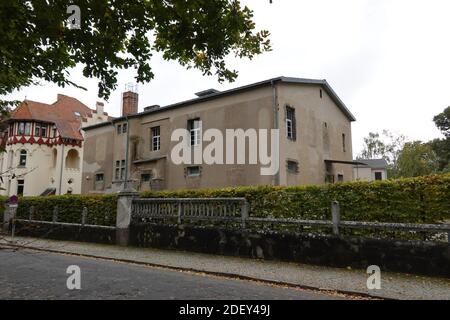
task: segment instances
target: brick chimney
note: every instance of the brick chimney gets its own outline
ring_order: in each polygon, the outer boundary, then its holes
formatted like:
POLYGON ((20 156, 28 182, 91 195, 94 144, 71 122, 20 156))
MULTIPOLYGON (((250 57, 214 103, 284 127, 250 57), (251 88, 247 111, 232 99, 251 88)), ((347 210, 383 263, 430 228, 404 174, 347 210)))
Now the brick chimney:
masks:
POLYGON ((122 114, 122 116, 125 116, 137 113, 138 111, 138 93, 131 91, 127 91, 123 93, 122 114))

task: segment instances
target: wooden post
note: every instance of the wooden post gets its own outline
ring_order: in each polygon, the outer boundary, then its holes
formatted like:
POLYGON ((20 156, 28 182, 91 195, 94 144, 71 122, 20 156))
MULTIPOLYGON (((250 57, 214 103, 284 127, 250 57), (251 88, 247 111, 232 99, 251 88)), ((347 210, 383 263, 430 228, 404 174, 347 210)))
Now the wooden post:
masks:
POLYGON ((339 232, 340 216, 340 207, 339 202, 335 201, 333 201, 331 205, 332 218, 333 228, 333 234, 337 236, 339 236, 339 232))

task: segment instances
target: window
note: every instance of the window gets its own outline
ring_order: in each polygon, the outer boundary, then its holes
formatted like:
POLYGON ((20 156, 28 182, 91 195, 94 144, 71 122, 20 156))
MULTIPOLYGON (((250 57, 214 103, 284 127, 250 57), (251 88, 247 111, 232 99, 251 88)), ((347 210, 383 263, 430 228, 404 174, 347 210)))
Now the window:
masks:
POLYGON ((201 124, 201 120, 199 119, 190 119, 192 120, 188 120, 188 129, 190 133, 190 145, 192 146, 196 146, 200 144, 201 124))
POLYGON ((382 172, 375 172, 375 180, 377 181, 382 180, 382 172))
POLYGON ((76 111, 74 111, 74 115, 78 117, 82 116, 81 115, 80 112, 76 111))
POLYGON ((53 125, 52 130, 52 136, 54 139, 57 135, 57 129, 55 125, 53 125))
POLYGON ((127 131, 127 123, 124 123, 122 126, 122 133, 126 133, 127 131))
POLYGON ((17 180, 17 195, 21 195, 20 196, 24 194, 24 181, 22 178, 21 180, 17 180))
POLYGON ((20 151, 19 166, 25 167, 26 166, 27 156, 27 152, 26 150, 22 150, 20 151))
POLYGON ((103 173, 99 173, 95 175, 95 181, 98 182, 103 182, 104 180, 104 175, 103 173))
POLYGON ((35 129, 34 136, 39 137, 41 134, 41 125, 40 123, 36 123, 35 125, 35 129))
POLYGON ((122 125, 119 124, 117 127, 117 134, 121 134, 122 130, 122 125))
POLYGON ((287 162, 287 168, 288 172, 293 173, 298 173, 299 170, 298 166, 298 162, 297 161, 289 160, 287 162))
POLYGON ((20 122, 18 125, 17 134, 20 135, 24 135, 25 131, 25 124, 24 122, 20 122))
POLYGON ((121 180, 124 180, 125 178, 125 160, 122 160, 121 163, 121 180))
POLYGON ((198 166, 193 166, 191 167, 187 167, 186 172, 187 176, 190 177, 196 177, 200 176, 200 167, 198 166))
POLYGON ((160 126, 151 128, 151 149, 152 151, 156 151, 160 150, 160 126))
POLYGON ((342 174, 338 174, 337 177, 337 181, 339 182, 343 182, 344 180, 344 176, 342 174))
POLYGON ((323 97, 323 93, 321 88, 320 90, 320 97, 322 100, 323 97))
POLYGON ((125 160, 118 160, 116 161, 115 174, 115 180, 124 180, 125 178, 125 160))
POLYGON ((46 124, 42 124, 41 127, 41 136, 43 137, 47 137, 47 126, 46 124))
POLYGON ((24 135, 29 136, 30 136, 31 130, 31 124, 30 122, 26 122, 25 124, 24 131, 24 135))
POLYGON ((296 139, 296 124, 295 113, 295 109, 289 106, 286 106, 286 135, 288 139, 295 141, 296 139))
POLYGON ((150 182, 151 178, 151 174, 149 173, 143 173, 145 174, 141 174, 141 182, 145 182, 146 183, 150 182))
POLYGON ((342 137, 342 146, 343 152, 346 152, 346 136, 343 132, 342 137))

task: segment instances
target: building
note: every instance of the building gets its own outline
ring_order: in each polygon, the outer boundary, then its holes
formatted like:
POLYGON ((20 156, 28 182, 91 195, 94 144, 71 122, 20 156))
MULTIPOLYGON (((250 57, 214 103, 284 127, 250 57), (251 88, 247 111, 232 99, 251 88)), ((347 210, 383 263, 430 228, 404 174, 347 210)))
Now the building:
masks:
MULTIPOLYGON (((85 149, 83 161, 82 193, 105 192, 115 192, 125 187, 132 187, 138 190, 159 189, 211 188, 231 186, 262 185, 300 185, 339 181, 351 181, 353 177, 351 123, 355 118, 325 80, 315 80, 280 77, 222 92, 212 89, 197 93, 197 98, 163 107, 156 105, 144 108, 144 112, 138 112, 138 96, 136 92, 128 91, 123 94, 123 115, 110 121, 85 128, 85 149), (208 164, 202 162, 195 164, 176 164, 171 157, 173 149, 180 142, 170 139, 176 129, 187 129, 190 150, 195 153, 198 148, 202 148, 202 134, 213 128, 226 135, 226 129, 258 129, 279 129, 279 138, 274 142, 279 144, 279 171, 271 175, 261 175, 261 168, 265 165, 259 157, 257 163, 233 164, 229 162, 208 164)), ((251 146, 246 143, 246 156, 250 157, 248 151, 251 146)), ((221 149, 227 151, 225 144, 221 149)), ((270 148, 267 144, 262 147, 270 148)))
POLYGON ((353 171, 353 175, 355 180, 371 181, 385 180, 388 178, 387 174, 387 170, 388 164, 385 159, 361 159, 357 160, 360 164, 354 165, 353 171))
POLYGON ((0 154, 1 186, 0 194, 9 196, 14 195, 32 196, 58 194, 75 194, 81 192, 81 167, 83 156, 83 136, 82 127, 106 121, 111 119, 104 111, 103 103, 97 103, 96 110, 92 110, 75 98, 58 94, 56 103, 48 104, 27 100, 23 101, 11 114, 6 121, 6 128, 3 137, 5 152, 0 154))

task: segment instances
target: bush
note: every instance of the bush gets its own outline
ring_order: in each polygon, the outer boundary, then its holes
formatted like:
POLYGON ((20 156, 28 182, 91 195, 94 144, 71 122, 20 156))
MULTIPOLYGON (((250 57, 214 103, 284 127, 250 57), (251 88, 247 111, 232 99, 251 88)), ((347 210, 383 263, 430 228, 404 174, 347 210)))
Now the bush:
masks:
POLYGON ((257 217, 274 217, 306 219, 331 219, 330 205, 333 200, 340 201, 342 220, 367 221, 410 223, 439 223, 450 218, 450 174, 372 182, 354 182, 331 184, 319 186, 279 187, 266 186, 213 189, 144 192, 140 195, 147 198, 156 197, 244 197, 250 202, 250 216, 257 217))
POLYGON ((17 212, 17 217, 23 219, 29 219, 30 209, 33 205, 35 209, 34 220, 48 221, 52 221, 54 207, 58 206, 58 222, 75 223, 81 223, 81 215, 84 207, 87 207, 88 212, 86 220, 87 224, 97 225, 116 226, 117 195, 66 195, 62 196, 34 197, 23 197, 19 199, 19 204, 17 212))

